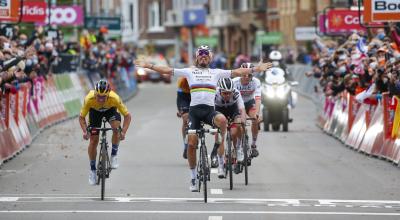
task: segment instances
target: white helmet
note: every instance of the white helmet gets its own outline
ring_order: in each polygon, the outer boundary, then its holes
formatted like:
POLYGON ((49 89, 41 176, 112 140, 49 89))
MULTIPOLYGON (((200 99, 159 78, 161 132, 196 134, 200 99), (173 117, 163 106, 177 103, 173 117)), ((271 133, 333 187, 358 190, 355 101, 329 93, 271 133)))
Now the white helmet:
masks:
POLYGON ((275 50, 273 50, 269 55, 269 59, 272 61, 280 61, 282 59, 282 55, 279 51, 275 50))
POLYGON ((218 81, 217 85, 220 89, 224 91, 231 92, 235 89, 234 88, 233 82, 231 78, 222 78, 218 81))

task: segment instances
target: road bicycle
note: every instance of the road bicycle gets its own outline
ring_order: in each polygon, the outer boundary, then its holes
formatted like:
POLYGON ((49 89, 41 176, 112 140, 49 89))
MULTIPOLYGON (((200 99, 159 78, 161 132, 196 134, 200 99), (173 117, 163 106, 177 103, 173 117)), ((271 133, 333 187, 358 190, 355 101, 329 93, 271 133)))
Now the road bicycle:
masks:
POLYGON ((112 128, 108 128, 106 127, 106 123, 107 121, 105 117, 103 117, 102 122, 103 126, 99 128, 88 128, 89 132, 92 132, 96 130, 100 132, 101 139, 100 140, 100 150, 97 168, 97 184, 98 186, 101 182, 101 200, 104 200, 105 194, 105 184, 106 178, 109 178, 112 169, 111 166, 110 157, 108 151, 109 146, 107 140, 107 134, 106 136, 107 131, 119 131, 120 133, 121 129, 119 128, 116 129, 112 128))
POLYGON ((198 189, 199 193, 203 184, 204 202, 207 203, 207 181, 210 181, 210 163, 209 165, 207 150, 205 140, 205 133, 209 133, 213 135, 219 133, 219 129, 215 128, 208 129, 204 128, 204 123, 201 123, 199 129, 188 129, 187 132, 189 134, 197 134, 198 138, 200 139, 200 143, 199 158, 197 166, 198 189))

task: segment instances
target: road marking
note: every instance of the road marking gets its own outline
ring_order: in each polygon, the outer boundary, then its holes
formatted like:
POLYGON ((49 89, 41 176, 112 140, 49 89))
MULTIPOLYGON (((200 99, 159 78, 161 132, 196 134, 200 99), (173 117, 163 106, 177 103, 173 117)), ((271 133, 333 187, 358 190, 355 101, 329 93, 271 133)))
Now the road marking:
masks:
POLYGON ((216 168, 212 168, 211 171, 212 174, 217 174, 218 173, 218 169, 216 168))
POLYGON ((208 220, 221 220, 224 218, 221 216, 209 216, 208 220))
MULTIPOLYGON (((316 199, 268 199, 246 198, 208 198, 208 203, 231 204, 255 204, 264 205, 268 207, 317 207, 334 208, 338 207, 343 208, 384 209, 400 209, 400 201, 380 200, 328 200, 324 199, 320 200, 316 199)), ((35 196, 20 196, 0 195, 0 204, 3 203, 76 203, 99 202, 103 202, 110 203, 114 202, 121 203, 134 203, 138 202, 145 203, 150 203, 154 202, 163 203, 184 203, 203 202, 203 198, 168 198, 146 197, 120 196, 106 197, 104 201, 99 200, 99 195, 92 195, 78 196, 58 195, 54 194, 46 196, 31 194, 35 196)), ((211 189, 211 194, 219 195, 223 194, 222 189, 211 189)))
POLYGON ((360 216, 400 216, 400 213, 389 213, 367 212, 315 212, 307 211, 309 212, 293 211, 186 211, 156 210, 0 210, 0 213, 7 214, 40 214, 44 213, 53 214, 84 214, 97 213, 112 214, 116 213, 125 214, 131 214, 135 213, 144 214, 235 214, 270 215, 337 215, 360 216))
POLYGON ((218 195, 222 195, 223 194, 223 190, 221 189, 212 189, 210 190, 211 194, 218 195))
POLYGON ((20 198, 17 197, 0 197, 0 202, 15 202, 20 198))

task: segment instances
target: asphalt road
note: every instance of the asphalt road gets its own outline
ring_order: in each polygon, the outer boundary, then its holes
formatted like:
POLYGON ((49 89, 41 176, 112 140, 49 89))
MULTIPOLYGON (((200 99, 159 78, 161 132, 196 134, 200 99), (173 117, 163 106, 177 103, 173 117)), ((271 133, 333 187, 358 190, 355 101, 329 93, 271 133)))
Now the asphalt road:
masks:
POLYGON ((142 84, 138 96, 126 103, 133 116, 133 123, 119 151, 120 168, 113 171, 106 184, 106 201, 100 201, 100 186, 88 186, 89 163, 87 156, 87 143, 83 140, 77 119, 69 120, 44 131, 27 150, 0 168, 0 219, 108 219, 206 219, 210 220, 233 219, 379 219, 400 219, 400 173, 398 168, 386 162, 365 156, 345 147, 341 143, 325 134, 314 125, 316 115, 313 104, 309 100, 300 98, 298 106, 292 113, 294 121, 290 126, 288 133, 277 132, 261 133, 258 141, 260 156, 254 160, 249 170, 249 186, 244 186, 244 175, 234 175, 234 190, 229 190, 228 179, 219 180, 215 174, 211 175, 209 204, 204 204, 202 194, 189 192, 189 172, 186 161, 182 159, 182 142, 179 131, 181 121, 176 117, 175 94, 175 85, 155 84, 142 84))

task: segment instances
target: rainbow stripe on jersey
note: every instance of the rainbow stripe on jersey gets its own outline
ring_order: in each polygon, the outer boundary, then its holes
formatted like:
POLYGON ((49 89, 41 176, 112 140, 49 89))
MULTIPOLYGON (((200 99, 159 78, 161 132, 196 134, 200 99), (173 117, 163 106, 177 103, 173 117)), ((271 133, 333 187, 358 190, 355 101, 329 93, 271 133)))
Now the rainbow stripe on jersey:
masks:
POLYGON ((190 93, 199 92, 206 92, 215 94, 216 92, 216 87, 214 85, 208 84, 194 84, 192 85, 191 85, 190 89, 190 93))

